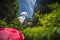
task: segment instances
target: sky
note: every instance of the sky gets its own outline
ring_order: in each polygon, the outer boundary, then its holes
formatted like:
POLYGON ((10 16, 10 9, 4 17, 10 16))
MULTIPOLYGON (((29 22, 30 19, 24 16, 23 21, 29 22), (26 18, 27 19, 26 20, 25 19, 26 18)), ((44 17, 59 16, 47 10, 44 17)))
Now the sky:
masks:
POLYGON ((25 20, 27 18, 32 18, 34 10, 34 7, 36 0, 18 0, 20 8, 19 11, 19 17, 20 21, 24 22, 21 20, 25 20))
POLYGON ((32 18, 33 13, 34 9, 34 5, 36 1, 37 0, 18 0, 20 6, 19 15, 20 17, 21 12, 22 12, 26 11, 28 15, 28 18, 32 18))

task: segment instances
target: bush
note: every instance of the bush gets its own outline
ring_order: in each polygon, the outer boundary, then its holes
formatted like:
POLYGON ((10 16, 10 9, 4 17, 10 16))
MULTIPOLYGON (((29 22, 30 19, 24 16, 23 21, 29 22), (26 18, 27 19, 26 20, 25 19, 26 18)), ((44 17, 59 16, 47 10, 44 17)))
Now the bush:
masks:
POLYGON ((57 3, 54 3, 47 5, 51 10, 51 12, 47 13, 48 12, 44 13, 46 14, 40 13, 40 10, 35 13, 34 16, 33 25, 36 26, 40 26, 49 27, 53 26, 51 27, 60 27, 60 4, 56 2, 57 3))
POLYGON ((55 9, 57 10, 51 11, 53 12, 49 14, 45 14, 42 18, 40 18, 39 22, 44 26, 49 27, 53 26, 51 27, 60 27, 60 15, 59 17, 60 13, 60 9, 55 9))
POLYGON ((26 28, 23 32, 25 36, 25 40, 52 40, 54 36, 53 36, 55 33, 57 29, 57 27, 52 28, 48 27, 36 27, 34 28, 26 28))
POLYGON ((7 23, 4 21, 0 20, 0 27, 7 27, 7 23))
POLYGON ((23 29, 22 25, 18 19, 17 16, 15 19, 10 22, 11 23, 7 25, 10 27, 15 28, 19 30, 22 30, 23 29))
POLYGON ((6 21, 0 20, 0 27, 6 27, 4 28, 9 27, 7 28, 11 27, 9 28, 15 28, 19 30, 23 30, 23 28, 21 24, 18 19, 19 18, 16 18, 13 20, 8 24, 6 21))
POLYGON ((6 0, 0 0, 0 20, 3 20, 7 22, 8 23, 15 18, 16 14, 17 14, 19 9, 17 8, 19 8, 18 1, 19 0, 8 0, 10 1, 6 0))

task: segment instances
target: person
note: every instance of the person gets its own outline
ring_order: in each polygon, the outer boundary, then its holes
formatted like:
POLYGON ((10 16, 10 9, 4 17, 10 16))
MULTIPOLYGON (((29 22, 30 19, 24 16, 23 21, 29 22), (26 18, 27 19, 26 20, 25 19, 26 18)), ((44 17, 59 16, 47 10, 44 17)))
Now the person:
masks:
POLYGON ((0 40, 24 40, 24 36, 23 36, 22 32, 20 32, 17 30, 13 28, 0 28, 0 40))

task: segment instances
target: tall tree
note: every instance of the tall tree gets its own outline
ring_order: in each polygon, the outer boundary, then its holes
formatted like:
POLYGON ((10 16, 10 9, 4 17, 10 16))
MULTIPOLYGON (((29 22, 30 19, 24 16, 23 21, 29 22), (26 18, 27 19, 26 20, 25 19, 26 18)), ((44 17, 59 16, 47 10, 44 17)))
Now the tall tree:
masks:
POLYGON ((19 6, 18 5, 18 0, 0 0, 0 20, 3 20, 8 22, 15 18, 16 14, 18 11, 19 6))
MULTIPOLYGON (((33 24, 35 26, 35 25, 38 25, 39 26, 40 25, 40 26, 43 26, 44 25, 45 26, 47 23, 49 25, 53 24, 53 25, 56 25, 56 22, 57 20, 56 20, 56 17, 58 17, 59 20, 59 17, 58 16, 56 16, 56 13, 57 13, 57 15, 60 15, 59 13, 60 10, 59 9, 60 9, 60 6, 59 7, 60 3, 59 3, 60 1, 59 0, 41 0, 41 1, 38 1, 36 2, 36 7, 35 7, 35 14, 33 15, 33 24), (49 11, 50 9, 51 11, 49 11), (55 15, 55 17, 53 17, 55 15), (55 19, 56 21, 54 21, 55 19), (49 23, 48 22, 49 21, 49 23), (50 22, 50 21, 52 21, 50 22), (54 23, 55 22, 55 24, 54 23), (53 17, 53 18, 52 17, 53 17), (52 22, 53 22, 53 23, 52 22)), ((58 23, 59 23, 59 22, 58 23)))

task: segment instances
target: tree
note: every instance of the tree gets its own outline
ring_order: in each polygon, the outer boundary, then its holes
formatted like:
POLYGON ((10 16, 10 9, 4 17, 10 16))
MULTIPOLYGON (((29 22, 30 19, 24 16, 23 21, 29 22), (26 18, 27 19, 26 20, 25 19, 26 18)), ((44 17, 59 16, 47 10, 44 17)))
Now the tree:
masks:
MULTIPOLYGON (((37 8, 37 10, 35 12, 34 16, 33 16, 33 25, 36 26, 38 25, 38 26, 49 26, 50 25, 50 26, 59 26, 60 25, 59 21, 60 22, 60 18, 59 18, 60 16, 57 16, 57 15, 60 15, 59 13, 60 13, 60 3, 58 2, 59 0, 54 0, 52 1, 50 0, 50 3, 46 3, 45 5, 47 5, 46 9, 48 7, 49 9, 51 9, 51 12, 47 13, 48 10, 47 10, 46 11, 42 9, 43 12, 41 12, 41 10, 38 9, 41 7, 39 5, 42 5, 42 4, 38 4, 39 8, 37 8), (43 14, 43 12, 46 14, 43 14)), ((46 0, 45 0, 46 1, 46 0)), ((45 8, 45 7, 44 7, 45 8)))
POLYGON ((15 18, 16 14, 17 12, 18 14, 18 8, 19 8, 18 4, 18 0, 0 0, 0 20, 5 20, 3 21, 9 22, 13 19, 15 18))

